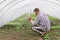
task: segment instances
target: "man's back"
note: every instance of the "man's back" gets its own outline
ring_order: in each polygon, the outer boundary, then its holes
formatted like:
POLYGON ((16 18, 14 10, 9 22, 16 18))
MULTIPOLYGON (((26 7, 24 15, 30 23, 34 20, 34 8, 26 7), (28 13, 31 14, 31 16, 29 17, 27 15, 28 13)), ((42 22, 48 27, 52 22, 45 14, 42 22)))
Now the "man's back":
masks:
POLYGON ((37 19, 36 17, 35 22, 37 22, 37 24, 41 24, 39 25, 45 29, 43 30, 45 30, 49 31, 50 29, 50 22, 47 16, 48 15, 42 14, 44 13, 39 13, 39 15, 37 15, 37 19))

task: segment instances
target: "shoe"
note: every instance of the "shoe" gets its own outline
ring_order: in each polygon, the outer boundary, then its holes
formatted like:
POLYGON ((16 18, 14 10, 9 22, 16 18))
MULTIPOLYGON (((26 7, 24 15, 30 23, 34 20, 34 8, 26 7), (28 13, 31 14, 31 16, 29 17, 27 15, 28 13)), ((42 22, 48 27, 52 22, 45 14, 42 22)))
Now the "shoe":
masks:
POLYGON ((42 32, 41 36, 43 37, 46 33, 47 32, 42 32))

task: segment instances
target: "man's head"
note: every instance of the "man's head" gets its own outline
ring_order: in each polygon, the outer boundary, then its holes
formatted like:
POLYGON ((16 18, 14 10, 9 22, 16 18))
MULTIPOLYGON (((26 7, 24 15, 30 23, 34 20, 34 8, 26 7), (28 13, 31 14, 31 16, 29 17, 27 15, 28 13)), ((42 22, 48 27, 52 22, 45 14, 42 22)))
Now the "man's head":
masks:
POLYGON ((32 11, 36 14, 34 15, 38 15, 40 11, 39 8, 36 8, 32 11))

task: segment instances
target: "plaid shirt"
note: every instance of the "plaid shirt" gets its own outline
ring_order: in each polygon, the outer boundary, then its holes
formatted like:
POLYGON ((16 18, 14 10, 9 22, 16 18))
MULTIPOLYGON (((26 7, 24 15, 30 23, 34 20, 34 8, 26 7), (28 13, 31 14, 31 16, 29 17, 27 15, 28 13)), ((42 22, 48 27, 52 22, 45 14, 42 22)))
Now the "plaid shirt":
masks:
POLYGON ((35 20, 34 23, 34 25, 38 25, 37 24, 41 26, 39 27, 43 27, 44 30, 50 30, 50 22, 48 18, 45 14, 41 13, 39 13, 39 14, 35 20))

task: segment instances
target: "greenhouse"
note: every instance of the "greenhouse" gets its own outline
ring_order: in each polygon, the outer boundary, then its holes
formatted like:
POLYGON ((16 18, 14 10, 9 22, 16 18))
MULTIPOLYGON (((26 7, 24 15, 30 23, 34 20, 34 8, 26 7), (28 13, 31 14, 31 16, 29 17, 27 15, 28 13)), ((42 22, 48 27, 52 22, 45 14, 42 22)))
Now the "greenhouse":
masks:
POLYGON ((0 40, 60 40, 60 0, 0 0, 0 40), (39 33, 35 32, 31 30, 32 24, 28 21, 26 20, 30 17, 32 17, 33 21, 34 20, 36 16, 33 14, 33 10, 36 8, 40 8, 38 9, 42 12, 40 13, 43 13, 47 15, 49 19, 51 24, 51 28, 50 32, 47 33, 44 37, 40 37, 39 33))

